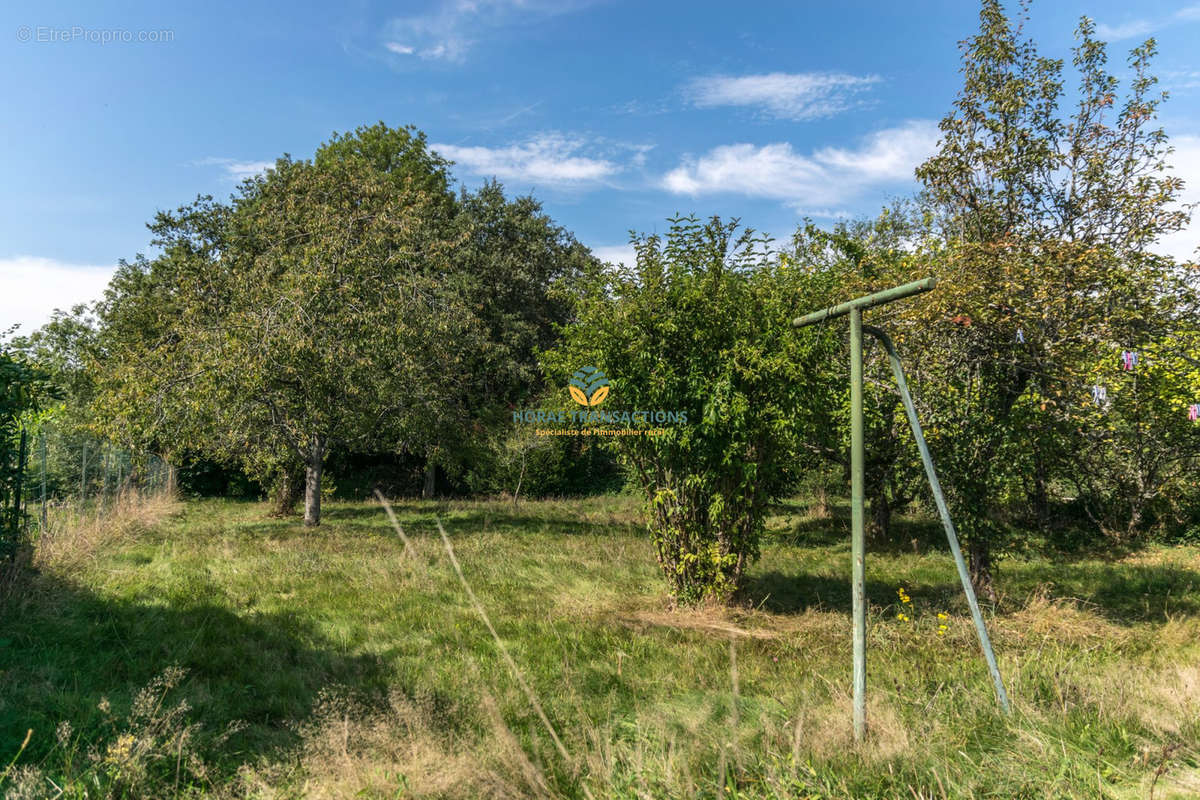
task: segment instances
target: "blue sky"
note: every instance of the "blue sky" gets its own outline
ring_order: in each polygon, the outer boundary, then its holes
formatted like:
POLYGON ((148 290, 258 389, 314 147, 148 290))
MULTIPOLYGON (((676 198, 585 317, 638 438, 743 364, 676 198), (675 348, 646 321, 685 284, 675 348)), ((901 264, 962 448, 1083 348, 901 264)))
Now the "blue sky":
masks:
MULTIPOLYGON (((0 330, 17 321, 27 330, 45 321, 52 309, 98 296, 117 259, 149 251, 145 221, 202 193, 226 198, 238 180, 286 152, 306 158, 328 135, 378 121, 419 126, 468 188, 493 175, 512 193, 535 193, 552 217, 607 260, 627 258, 628 230, 664 230, 666 217, 678 212, 737 216, 753 227, 786 238, 805 214, 825 224, 842 215, 873 214, 890 198, 913 191, 912 170, 936 144, 936 121, 948 110, 960 83, 958 41, 976 31, 978 6, 972 2, 707 3, 558 0, 441 0, 393 3, 209 3, 191 10, 155 3, 8 3, 0 13, 0 71, 5 76, 0 176, 0 330)), ((1095 17, 1118 65, 1129 47, 1151 34, 1159 40, 1158 74, 1173 96, 1162 113, 1190 199, 1200 199, 1200 4, 1193 2, 1043 2, 1035 2, 1029 28, 1046 55, 1068 56, 1078 16, 1095 17)), ((1161 247, 1182 256, 1200 242, 1200 225, 1161 247)))

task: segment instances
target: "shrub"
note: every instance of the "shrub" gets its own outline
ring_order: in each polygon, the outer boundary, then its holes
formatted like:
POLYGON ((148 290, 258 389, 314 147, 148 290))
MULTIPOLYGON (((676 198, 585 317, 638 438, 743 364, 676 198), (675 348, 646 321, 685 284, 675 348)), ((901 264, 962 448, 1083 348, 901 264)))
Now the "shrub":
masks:
MULTIPOLYGON (((564 331, 563 344, 543 357, 547 374, 561 386, 584 365, 598 367, 611 381, 605 411, 679 411, 679 424, 667 425, 660 435, 605 436, 603 446, 616 450, 644 495, 658 560, 677 602, 724 601, 736 590, 746 565, 756 556, 767 504, 786 493, 805 461, 800 441, 812 423, 804 398, 820 396, 825 373, 805 366, 830 362, 815 350, 833 345, 829 331, 794 332, 788 322, 808 291, 809 273, 770 251, 753 232, 715 218, 703 225, 692 217, 675 219, 665 240, 656 235, 636 238, 637 266, 603 271, 584 287, 578 299, 576 321, 564 331)), ((641 431, 656 426, 652 415, 641 431)))

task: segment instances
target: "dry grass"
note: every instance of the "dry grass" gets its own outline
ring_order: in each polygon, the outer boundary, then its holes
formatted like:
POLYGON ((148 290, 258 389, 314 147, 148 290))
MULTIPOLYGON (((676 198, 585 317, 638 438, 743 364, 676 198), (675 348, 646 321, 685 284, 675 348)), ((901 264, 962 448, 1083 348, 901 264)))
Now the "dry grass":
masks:
POLYGON ((606 609, 604 619, 641 631, 654 627, 696 631, 723 637, 731 636, 759 640, 773 640, 786 639, 793 642, 811 637, 835 636, 844 632, 844 620, 838 613, 807 609, 801 614, 783 615, 726 607, 672 608, 621 608, 606 609))
POLYGON ((274 764, 241 769, 235 794, 266 798, 302 796, 314 800, 386 797, 505 798, 528 795, 528 788, 513 781, 503 768, 495 768, 496 754, 480 752, 477 742, 454 735, 441 724, 429 698, 411 698, 392 691, 384 707, 370 707, 335 692, 323 693, 310 719, 297 727, 302 743, 295 765, 274 764))
POLYGON ((67 572, 83 567, 99 554, 135 539, 181 509, 182 505, 174 496, 164 493, 143 494, 137 491, 125 491, 110 503, 82 509, 72 505, 57 506, 49 510, 46 529, 34 540, 31 561, 35 568, 67 572))
POLYGON ((1086 647, 1100 642, 1116 645, 1124 643, 1131 634, 1129 629, 1115 624, 1082 601, 1071 598, 1053 597, 1047 587, 1041 587, 1029 597, 1022 608, 991 623, 1006 636, 1027 646, 1036 646, 1039 640, 1052 640, 1059 644, 1086 647))

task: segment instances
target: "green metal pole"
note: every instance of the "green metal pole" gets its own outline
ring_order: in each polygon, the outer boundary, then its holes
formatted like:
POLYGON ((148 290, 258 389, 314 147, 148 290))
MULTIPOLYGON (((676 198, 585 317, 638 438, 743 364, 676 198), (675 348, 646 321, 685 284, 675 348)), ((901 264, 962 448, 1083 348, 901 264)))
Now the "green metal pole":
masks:
POLYGON ((970 578, 968 569, 960 548, 956 533, 916 411, 906 380, 899 356, 891 340, 884 331, 867 325, 864 330, 876 337, 883 345, 887 352, 905 411, 915 438, 927 476, 969 606, 977 633, 994 685, 999 705, 1006 714, 1011 712, 1011 707, 970 578))
POLYGON ((864 578, 865 539, 864 516, 864 459, 862 309, 854 306, 850 311, 851 449, 852 585, 853 645, 853 726, 855 741, 862 741, 865 735, 866 723, 865 701, 866 683, 866 604, 864 578))
POLYGON ((791 323, 793 327, 803 327, 845 315, 856 309, 862 311, 872 307, 932 290, 936 285, 936 279, 931 277, 851 300, 829 308, 820 310, 795 319, 791 323))

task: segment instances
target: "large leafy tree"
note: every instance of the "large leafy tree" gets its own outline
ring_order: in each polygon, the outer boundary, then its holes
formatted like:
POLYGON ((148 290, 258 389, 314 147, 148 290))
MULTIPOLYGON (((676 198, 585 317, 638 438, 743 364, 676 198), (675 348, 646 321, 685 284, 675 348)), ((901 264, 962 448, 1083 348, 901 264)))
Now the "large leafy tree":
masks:
POLYGON ((925 188, 924 245, 913 271, 933 268, 945 278, 937 292, 905 306, 900 323, 903 338, 922 355, 916 373, 947 481, 966 537, 977 591, 992 598, 992 553, 1002 542, 1004 511, 1015 485, 1026 484, 1028 495, 1044 505, 1050 479, 1064 468, 1064 455, 1079 451, 1080 408, 1086 401, 1097 359, 1169 334, 1180 317, 1179 308, 1159 300, 1183 297, 1172 263, 1146 253, 1153 241, 1186 225, 1189 210, 1176 205, 1182 182, 1168 170, 1169 145, 1154 120, 1163 95, 1154 93, 1149 65, 1155 51, 1152 39, 1129 53, 1132 77, 1123 100, 1118 102, 1118 80, 1106 70, 1106 49, 1086 17, 1079 25, 1073 63, 1079 77, 1077 106, 1070 115, 1063 115, 1063 62, 1042 56, 996 0, 982 2, 979 33, 963 42, 963 89, 943 122, 938 152, 916 171, 925 188))
POLYGON ((121 265, 101 307, 97 408, 106 434, 147 451, 197 453, 239 466, 273 488, 285 508, 302 478, 307 522, 318 521, 323 460, 332 447, 357 453, 393 450, 421 455, 448 468, 472 462, 484 434, 509 406, 537 389, 536 353, 548 345, 569 311, 565 288, 595 260, 571 236, 545 216, 533 198, 507 199, 496 182, 457 197, 450 191, 449 164, 429 150, 422 133, 378 124, 331 138, 309 161, 283 157, 267 173, 244 182, 228 205, 204 197, 173 212, 160 213, 151 226, 162 255, 121 265))
POLYGON ((305 523, 319 524, 323 462, 331 447, 368 449, 421 440, 445 402, 467 390, 469 360, 480 326, 467 307, 452 263, 454 202, 444 161, 427 150, 423 135, 379 125, 332 138, 310 161, 282 157, 266 174, 243 182, 229 206, 203 198, 177 212, 159 215, 153 227, 164 255, 122 266, 104 304, 103 405, 110 428, 159 447, 184 445, 233 460, 262 473, 286 474, 298 465, 305 473, 305 523))
MULTIPOLYGON (((585 247, 544 213, 539 202, 531 196, 508 199, 498 181, 489 181, 475 191, 461 191, 454 220, 454 248, 451 258, 464 302, 480 326, 476 347, 470 355, 470 379, 460 394, 445 398, 440 412, 426 429, 430 470, 435 462, 452 471, 461 471, 485 457, 481 450, 495 434, 508 430, 510 408, 528 400, 543 384, 537 356, 556 341, 557 329, 569 320, 571 288, 598 263, 585 247)), ((427 472, 426 489, 431 489, 432 471, 427 472)))

